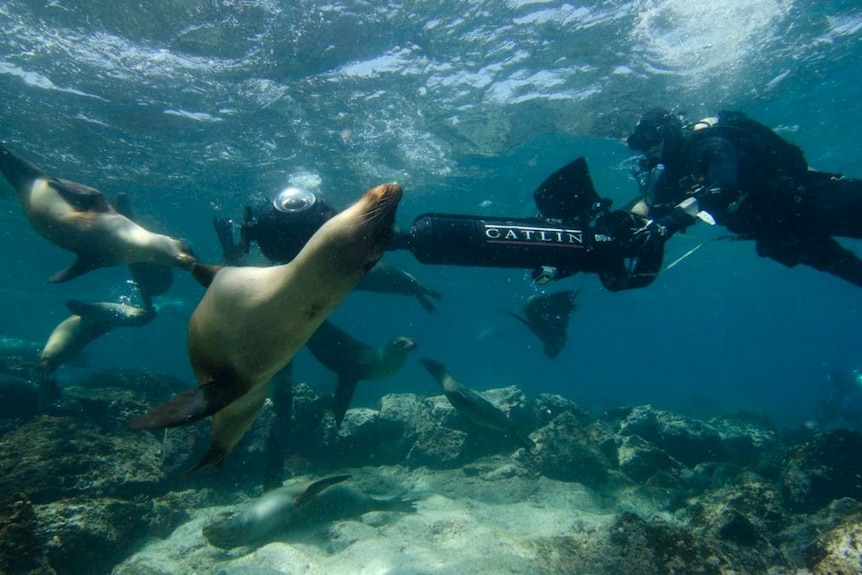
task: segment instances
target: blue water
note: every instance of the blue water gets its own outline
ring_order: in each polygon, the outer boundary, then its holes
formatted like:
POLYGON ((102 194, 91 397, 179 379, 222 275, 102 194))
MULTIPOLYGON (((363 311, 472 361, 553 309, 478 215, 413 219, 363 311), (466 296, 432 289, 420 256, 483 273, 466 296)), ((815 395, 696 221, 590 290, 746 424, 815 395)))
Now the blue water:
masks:
MULTIPOLYGON (((402 2, 146 2, 5 0, 0 6, 0 141, 57 175, 98 187, 110 198, 125 190, 144 226, 187 240, 204 261, 217 261, 220 252, 210 225, 213 215, 239 217, 244 204, 270 196, 290 182, 313 188, 340 207, 382 181, 397 180, 407 189, 397 220, 404 227, 422 211, 531 216, 533 190, 546 176, 576 156, 586 155, 599 192, 623 204, 637 192, 628 172, 635 159, 622 142, 642 110, 655 105, 675 106, 696 118, 723 109, 742 109, 803 147, 812 166, 860 178, 861 89, 858 80, 862 10, 857 1, 729 0, 720 3, 682 0, 564 2, 549 0, 402 2)), ((415 337, 420 352, 446 362, 455 377, 478 390, 517 383, 531 395, 554 391, 596 409, 643 402, 700 416, 740 409, 761 410, 792 426, 812 418, 829 370, 861 368, 859 290, 837 279, 804 268, 790 270, 755 255, 752 244, 712 240, 644 290, 611 294, 592 276, 574 276, 545 289, 582 289, 565 351, 556 359, 545 358, 538 340, 502 311, 516 311, 536 289, 522 271, 423 266, 403 252, 385 257, 445 294, 433 316, 410 299, 355 292, 333 316, 337 323, 363 341, 379 345, 398 333, 415 337)), ((114 301, 132 294, 125 268, 101 270, 60 286, 46 281, 72 258, 30 230, 13 199, 0 201, 1 335, 42 342, 67 314, 64 300, 114 301)), ((117 330, 89 346, 90 369, 147 367, 193 381, 185 350, 185 322, 203 291, 181 272, 158 319, 144 328, 117 330)), ((361 387, 356 401, 372 404, 384 391, 434 391, 434 383, 412 358, 397 377, 361 387)), ((330 391, 335 379, 304 352, 297 357, 296 378, 330 391)), ((720 232, 703 225, 669 242, 667 263, 720 232)), ((65 366, 57 376, 67 383, 86 376, 87 370, 65 366)))

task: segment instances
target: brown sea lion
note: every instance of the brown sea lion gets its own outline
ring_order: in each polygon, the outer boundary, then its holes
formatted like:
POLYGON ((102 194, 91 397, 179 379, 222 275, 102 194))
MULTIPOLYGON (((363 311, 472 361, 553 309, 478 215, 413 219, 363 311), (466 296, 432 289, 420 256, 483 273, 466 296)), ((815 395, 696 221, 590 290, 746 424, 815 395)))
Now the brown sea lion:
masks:
POLYGON ((167 236, 150 232, 116 211, 98 190, 85 185, 53 177, 0 144, 0 170, 14 189, 28 221, 39 234, 61 248, 74 252, 78 257, 71 266, 53 275, 50 279, 54 282, 67 281, 96 268, 138 262, 146 262, 190 268, 195 259, 189 247, 182 242, 167 236))
POLYGON ((190 318, 188 333, 189 355, 199 386, 130 421, 134 428, 153 429, 182 425, 213 414, 213 434, 210 449, 195 469, 219 464, 251 426, 265 398, 269 379, 286 365, 312 334, 381 256, 392 235, 395 213, 402 194, 401 186, 391 183, 372 188, 357 202, 325 223, 290 263, 269 267, 209 267, 196 264, 193 273, 209 287, 190 318))
POLYGON ((579 291, 567 290, 551 294, 535 294, 528 298, 523 307, 525 318, 511 312, 506 312, 523 323, 542 341, 545 355, 552 358, 557 356, 565 346, 570 318, 572 313, 576 308, 575 300, 579 291))
POLYGON ((479 426, 503 432, 516 438, 529 452, 535 447, 535 443, 521 431, 515 425, 504 412, 473 390, 460 383, 451 376, 443 363, 429 358, 423 358, 419 361, 437 381, 451 405, 466 419, 479 426))
MULTIPOLYGON (((157 264, 152 262, 134 262, 128 266, 144 307, 149 308, 153 307, 153 298, 162 295, 168 291, 173 283, 173 271, 171 267, 157 264)), ((131 220, 136 221, 132 211, 130 201, 127 194, 121 193, 115 198, 114 207, 117 212, 131 220)))
POLYGON ((376 348, 357 340, 329 321, 324 321, 307 342, 306 346, 315 358, 328 369, 336 373, 338 377, 338 384, 334 396, 333 411, 336 423, 340 427, 352 398, 358 381, 383 379, 396 373, 402 366, 409 352, 417 348, 416 344, 411 338, 404 336, 393 337, 383 348, 376 348))

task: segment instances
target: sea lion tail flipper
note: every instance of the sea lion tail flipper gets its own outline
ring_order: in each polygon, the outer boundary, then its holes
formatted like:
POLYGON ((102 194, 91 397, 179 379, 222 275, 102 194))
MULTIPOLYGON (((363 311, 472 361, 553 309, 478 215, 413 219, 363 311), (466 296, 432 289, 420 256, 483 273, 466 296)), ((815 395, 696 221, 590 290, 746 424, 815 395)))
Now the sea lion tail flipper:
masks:
POLYGON ((417 511, 415 501, 403 498, 402 496, 396 496, 386 499, 375 499, 374 504, 375 511, 399 512, 406 513, 416 513, 417 511))
POLYGON ((327 477, 314 482, 301 494, 295 498, 295 505, 298 506, 305 504, 314 497, 327 488, 338 483, 345 481, 351 477, 348 473, 344 475, 340 475, 327 477))
POLYGON ((339 375, 338 380, 338 384, 334 394, 333 411, 337 428, 341 425, 348 409, 356 388, 358 381, 356 378, 350 377, 343 375, 339 375))
POLYGON ((191 272, 194 279, 204 287, 209 287, 215 276, 224 266, 203 264, 195 261, 191 266, 191 272))
POLYGON ((50 281, 54 283, 62 283, 78 277, 101 266, 92 260, 90 260, 78 257, 71 266, 56 273, 50 277, 50 281))
POLYGON ((211 444, 207 452, 195 467, 183 473, 181 477, 187 477, 193 474, 204 470, 211 467, 215 467, 216 469, 220 469, 223 462, 229 453, 229 451, 217 445, 211 444))
POLYGON ((423 286, 424 288, 424 294, 432 297, 436 299, 442 299, 442 293, 438 290, 430 288, 423 286))
POLYGON ((130 418, 128 422, 133 429, 157 429, 180 426, 202 419, 219 411, 243 395, 240 391, 241 386, 237 385, 232 381, 215 380, 177 395, 163 404, 152 409, 145 415, 130 418))
POLYGON ((447 368, 442 362, 427 357, 419 359, 420 364, 439 382, 447 375, 447 368))
POLYGON ((426 296, 426 294, 417 294, 415 297, 425 310, 430 313, 434 313, 436 311, 436 307, 434 305, 426 296))
POLYGON ((30 184, 35 180, 42 177, 48 177, 45 172, 29 161, 14 153, 0 142, 0 170, 9 183, 17 192, 30 184))

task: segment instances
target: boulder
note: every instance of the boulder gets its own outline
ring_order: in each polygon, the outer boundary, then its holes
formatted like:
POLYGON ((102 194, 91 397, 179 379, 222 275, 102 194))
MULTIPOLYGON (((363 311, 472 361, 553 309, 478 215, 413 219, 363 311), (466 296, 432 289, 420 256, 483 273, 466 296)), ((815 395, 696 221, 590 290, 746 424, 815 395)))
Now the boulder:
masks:
POLYGON ((24 493, 14 493, 0 500, 0 574, 54 575, 55 571, 50 567, 38 530, 37 518, 32 504, 24 493))

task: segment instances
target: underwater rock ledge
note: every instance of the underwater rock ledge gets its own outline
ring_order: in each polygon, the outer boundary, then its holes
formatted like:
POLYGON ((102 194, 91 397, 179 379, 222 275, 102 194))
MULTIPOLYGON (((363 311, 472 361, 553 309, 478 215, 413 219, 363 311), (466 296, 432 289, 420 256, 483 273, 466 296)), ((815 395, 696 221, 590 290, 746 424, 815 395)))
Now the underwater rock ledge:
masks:
POLYGON ((283 438, 285 476, 349 471, 357 479, 387 476, 418 502, 419 513, 377 526, 368 517, 321 526, 295 538, 288 534, 264 546, 226 555, 208 546, 198 532, 218 508, 227 511, 261 493, 270 427, 276 426, 270 401, 221 471, 182 477, 208 444, 208 422, 158 433, 129 431, 124 419, 176 391, 177 382, 148 372, 108 373, 67 393, 82 406, 77 416, 43 416, 0 427, 0 493, 7 511, 0 515, 0 568, 3 572, 137 575, 159 573, 158 558, 194 541, 183 572, 208 573, 219 564, 230 574, 253 560, 300 555, 308 562, 307 574, 349 568, 352 560, 368 560, 372 542, 386 556, 385 538, 399 536, 408 550, 415 545, 415 568, 440 560, 445 573, 490 573, 487 566, 446 550, 468 536, 478 541, 476 552, 496 553, 488 533, 501 533, 517 551, 497 557, 500 569, 539 565, 547 573, 635 572, 644 573, 745 571, 788 575, 804 568, 814 573, 852 573, 847 566, 862 564, 859 534, 862 527, 862 435, 846 430, 782 433, 757 414, 733 414, 702 421, 643 405, 593 415, 563 397, 545 394, 529 400, 517 386, 482 393, 536 442, 529 453, 512 437, 466 423, 441 395, 386 394, 375 408, 351 408, 339 430, 328 412, 331 399, 302 384, 293 387, 289 435, 283 438), (26 559, 29 568, 4 567, 26 559))

